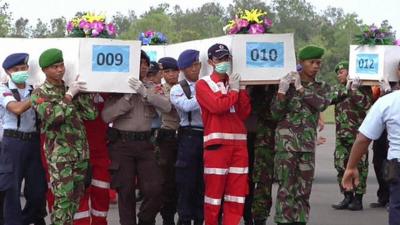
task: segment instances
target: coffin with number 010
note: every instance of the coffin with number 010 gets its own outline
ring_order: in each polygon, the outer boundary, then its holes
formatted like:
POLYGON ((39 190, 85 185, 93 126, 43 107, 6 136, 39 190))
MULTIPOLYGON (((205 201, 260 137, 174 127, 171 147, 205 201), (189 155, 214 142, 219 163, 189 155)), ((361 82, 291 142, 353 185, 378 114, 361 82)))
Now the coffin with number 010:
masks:
MULTIPOLYGON (((38 64, 38 60, 41 53, 48 48, 57 48, 63 51, 65 70, 64 81, 68 84, 74 80, 79 73, 80 79, 87 81, 88 92, 106 92, 129 93, 133 92, 127 82, 129 76, 139 77, 140 55, 140 41, 126 41, 107 39, 81 38, 68 38, 50 39, 52 38, 38 39, 1 38, 0 64, 10 54, 20 52, 27 52, 30 56, 29 63, 31 76, 27 82, 36 86, 41 84, 45 81, 45 76, 38 64)), ((1 70, 2 75, 5 75, 4 70, 1 70)))
POLYGON ((187 49, 195 49, 200 51, 200 60, 202 64, 201 76, 209 75, 213 69, 207 63, 208 58, 207 51, 209 47, 216 43, 226 44, 232 54, 232 72, 241 74, 243 84, 269 84, 278 83, 280 78, 292 71, 296 70, 296 59, 295 55, 293 34, 288 34, 257 34, 253 35, 249 34, 231 35, 174 44, 165 46, 165 56, 175 57, 177 59, 180 53, 187 49))
POLYGON ((396 74, 397 67, 399 63, 400 59, 400 46, 395 46, 379 45, 373 46, 355 45, 351 45, 350 48, 349 67, 349 71, 350 79, 353 79, 357 77, 364 81, 364 84, 376 84, 380 79, 386 78, 390 81, 398 81, 396 74))

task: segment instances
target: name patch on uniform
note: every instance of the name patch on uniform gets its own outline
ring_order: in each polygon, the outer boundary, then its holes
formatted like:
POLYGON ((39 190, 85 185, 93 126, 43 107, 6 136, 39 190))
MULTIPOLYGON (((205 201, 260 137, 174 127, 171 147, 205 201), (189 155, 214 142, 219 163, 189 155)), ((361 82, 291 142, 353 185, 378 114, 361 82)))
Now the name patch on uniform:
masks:
POLYGON ((10 92, 4 92, 3 95, 5 97, 9 96, 13 96, 14 95, 10 92))

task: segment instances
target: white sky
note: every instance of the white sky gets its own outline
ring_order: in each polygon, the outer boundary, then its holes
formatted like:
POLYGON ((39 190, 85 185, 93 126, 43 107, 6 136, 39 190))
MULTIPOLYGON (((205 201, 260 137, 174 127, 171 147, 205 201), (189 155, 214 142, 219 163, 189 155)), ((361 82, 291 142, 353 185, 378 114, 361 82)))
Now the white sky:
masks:
MULTIPOLYGON (((137 16, 148 10, 150 6, 154 6, 164 2, 174 5, 179 4, 183 9, 199 7, 210 0, 130 0, 41 0, 1 0, 1 3, 7 2, 10 6, 9 10, 13 13, 13 19, 21 17, 28 18, 31 25, 36 24, 37 17, 47 22, 52 18, 56 18, 62 16, 66 17, 67 19, 72 18, 77 11, 92 11, 98 13, 104 13, 110 17, 118 11, 126 14, 128 10, 134 10, 137 16)), ((353 12, 357 13, 364 22, 368 24, 374 23, 379 25, 383 19, 387 19, 397 32, 397 38, 400 38, 400 0, 306 0, 315 6, 317 11, 325 10, 328 5, 343 8, 345 12, 349 13, 353 12)), ((225 7, 229 5, 233 0, 215 0, 212 2, 219 2, 225 7)))

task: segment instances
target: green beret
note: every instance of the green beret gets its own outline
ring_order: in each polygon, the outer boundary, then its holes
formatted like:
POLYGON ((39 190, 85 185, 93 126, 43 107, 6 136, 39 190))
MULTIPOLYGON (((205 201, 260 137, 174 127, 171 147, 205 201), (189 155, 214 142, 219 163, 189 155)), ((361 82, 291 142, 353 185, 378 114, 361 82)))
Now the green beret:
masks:
POLYGON ((309 45, 310 46, 306 46, 301 49, 298 56, 299 60, 317 59, 321 59, 324 53, 324 49, 317 46, 309 45))
POLYGON ((347 61, 342 61, 338 63, 335 67, 335 73, 338 73, 339 70, 344 69, 348 69, 349 67, 349 62, 347 61))
POLYGON ((39 65, 41 68, 45 68, 57 63, 62 62, 63 62, 63 54, 61 50, 54 48, 53 48, 45 50, 40 56, 39 59, 39 65))

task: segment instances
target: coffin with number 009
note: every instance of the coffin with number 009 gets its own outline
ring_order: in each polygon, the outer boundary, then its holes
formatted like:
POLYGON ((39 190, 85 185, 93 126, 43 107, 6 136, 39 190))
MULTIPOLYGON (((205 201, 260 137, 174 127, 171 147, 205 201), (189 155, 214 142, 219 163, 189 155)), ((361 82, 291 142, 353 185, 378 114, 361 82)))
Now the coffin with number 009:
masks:
MULTIPOLYGON (((82 38, 65 38, 53 39, 49 38, 41 39, 31 39, 3 38, 1 40, 0 63, 10 54, 20 52, 27 52, 30 56, 29 63, 31 76, 27 82, 36 86, 41 84, 45 81, 45 76, 38 64, 38 60, 41 53, 48 48, 57 48, 63 51, 65 70, 64 81, 68 84, 74 80, 79 73, 80 79, 87 81, 88 92, 106 92, 129 93, 133 92, 127 82, 129 76, 139 77, 140 53, 140 41, 126 41, 106 39, 82 38)), ((4 76, 4 70, 0 70, 4 76)))
POLYGON ((177 58, 181 52, 187 49, 195 49, 200 51, 200 58, 202 65, 201 76, 209 75, 213 69, 207 63, 208 58, 207 51, 209 47, 216 43, 226 44, 232 54, 232 72, 241 74, 243 84, 269 84, 278 83, 280 78, 292 71, 296 70, 296 59, 295 55, 293 34, 288 34, 250 34, 230 35, 213 38, 199 40, 180 43, 165 46, 165 56, 169 56, 177 58))
POLYGON ((349 67, 349 71, 350 79, 353 79, 357 77, 364 81, 365 84, 376 84, 380 79, 386 78, 390 81, 398 81, 396 74, 397 67, 399 63, 400 59, 400 46, 396 46, 378 45, 374 46, 356 45, 351 45, 350 48, 349 67))

